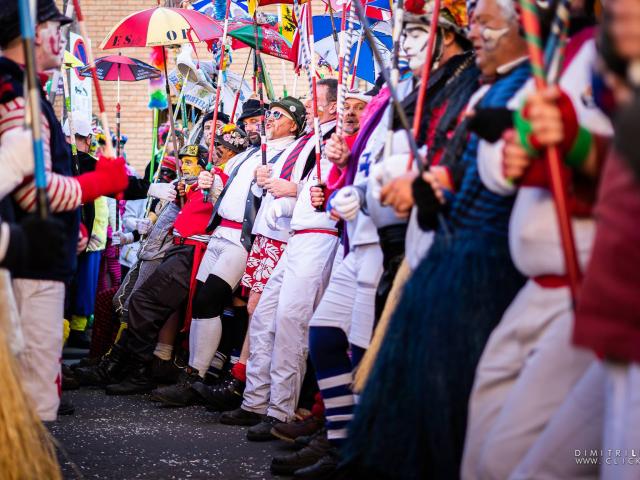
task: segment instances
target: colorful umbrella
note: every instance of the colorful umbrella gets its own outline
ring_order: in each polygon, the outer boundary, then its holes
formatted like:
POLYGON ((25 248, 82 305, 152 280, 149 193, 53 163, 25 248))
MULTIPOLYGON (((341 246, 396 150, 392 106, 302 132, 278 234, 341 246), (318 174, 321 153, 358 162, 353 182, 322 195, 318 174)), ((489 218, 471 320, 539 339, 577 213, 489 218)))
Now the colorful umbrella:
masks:
MULTIPOLYGON (((121 143, 120 126, 121 105, 120 104, 120 81, 125 81, 129 82, 145 80, 161 77, 161 73, 158 69, 137 59, 119 55, 109 55, 95 60, 94 64, 98 79, 104 81, 117 81, 116 128, 116 155, 120 156, 121 143)), ((80 76, 88 77, 92 77, 91 66, 87 66, 79 71, 80 76)))
POLYGON ((103 50, 129 47, 162 46, 199 42, 219 37, 223 34, 221 23, 194 10, 177 8, 156 7, 131 14, 116 25, 109 33, 100 46, 103 50))
MULTIPOLYGON (((131 82, 161 77, 161 71, 150 65, 137 59, 125 56, 117 55, 110 55, 96 59, 95 64, 96 69, 99 80, 108 81, 126 81, 131 82)), ((85 67, 79 71, 80 76, 91 77, 91 72, 89 67, 85 67)))
MULTIPOLYGON (((258 31, 258 50, 265 54, 296 63, 298 54, 295 44, 291 45, 280 33, 270 28, 261 27, 258 31)), ((243 46, 247 46, 252 48, 256 48, 255 34, 253 25, 247 25, 232 31, 228 34, 234 39, 232 46, 234 49, 243 46)))
MULTIPOLYGON (((129 47, 162 46, 162 51, 164 63, 165 88, 168 99, 170 97, 170 92, 166 62, 166 46, 205 41, 221 37, 224 29, 220 23, 194 10, 179 8, 156 7, 132 14, 122 20, 114 27, 101 44, 102 49, 109 49, 129 47)), ((175 150, 178 151, 178 145, 173 118, 173 109, 172 104, 169 100, 168 109, 172 142, 175 150)), ((178 178, 180 175, 180 163, 178 159, 178 178)))

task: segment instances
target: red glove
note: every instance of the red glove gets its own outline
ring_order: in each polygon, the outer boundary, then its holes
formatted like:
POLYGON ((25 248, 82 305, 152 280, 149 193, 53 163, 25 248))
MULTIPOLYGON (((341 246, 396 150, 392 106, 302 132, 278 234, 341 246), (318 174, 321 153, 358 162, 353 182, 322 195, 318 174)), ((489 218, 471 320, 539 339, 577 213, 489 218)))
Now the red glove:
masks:
POLYGON ((124 158, 111 159, 101 156, 96 165, 95 171, 83 174, 76 177, 81 186, 82 194, 82 203, 90 202, 103 195, 116 194, 125 190, 128 185, 128 173, 125 164, 124 158))

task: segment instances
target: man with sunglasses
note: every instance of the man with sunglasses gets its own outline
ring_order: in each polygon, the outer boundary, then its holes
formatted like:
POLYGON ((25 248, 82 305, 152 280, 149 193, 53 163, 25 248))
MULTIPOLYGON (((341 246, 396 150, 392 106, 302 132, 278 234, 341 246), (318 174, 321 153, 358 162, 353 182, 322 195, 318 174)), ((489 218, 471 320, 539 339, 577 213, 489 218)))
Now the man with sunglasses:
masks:
MULTIPOLYGON (((297 183, 300 179, 303 167, 312 145, 308 143, 308 136, 292 143, 274 162, 257 168, 254 193, 263 199, 251 233, 255 236, 241 283, 244 295, 248 295, 247 311, 250 318, 253 313, 266 283, 284 251, 289 235, 288 231, 271 230, 266 223, 266 214, 277 197, 297 197, 297 183)), ((226 411, 235 409, 240 406, 246 378, 246 363, 249 356, 248 338, 246 336, 242 353, 239 361, 232 370, 229 377, 219 385, 212 387, 201 384, 195 387, 213 409, 226 411)), ((267 141, 271 142, 283 132, 289 131, 293 121, 297 128, 295 135, 298 139, 305 131, 305 108, 297 98, 286 97, 271 104, 271 108, 265 113, 267 129, 267 141)))
MULTIPOLYGON (((254 147, 234 157, 225 164, 224 174, 228 176, 225 186, 215 202, 207 231, 212 233, 197 274, 196 292, 191 305, 192 311, 189 345, 190 352, 189 365, 185 370, 178 384, 153 391, 155 398, 170 406, 186 406, 197 402, 200 396, 191 386, 202 381, 216 354, 222 335, 222 324, 221 317, 224 309, 232 303, 232 294, 238 285, 247 265, 247 260, 252 244, 252 230, 263 193, 252 188, 256 181, 255 173, 262 160, 261 150, 254 147)), ((266 126, 267 145, 267 162, 271 165, 275 164, 285 151, 294 142, 303 122, 283 108, 277 109, 286 114, 276 121, 272 115, 266 126)), ((219 173, 202 171, 197 181, 200 189, 211 189, 219 173)), ((220 144, 234 140, 223 130, 217 139, 220 144)))
MULTIPOLYGON (((311 206, 309 188, 319 183, 315 166, 315 136, 311 133, 304 136, 289 154, 298 156, 291 179, 300 179, 296 187, 297 195, 288 195, 266 181, 265 185, 274 198, 262 208, 257 224, 260 235, 287 239, 287 248, 275 267, 253 314, 249 329, 250 355, 246 370, 247 385, 241 407, 221 416, 221 423, 252 426, 247 433, 248 440, 261 441, 274 439, 272 427, 293 420, 306 367, 308 323, 327 283, 338 241, 338 231, 335 222, 311 206), (294 151, 304 143, 299 154, 294 151)), ((322 106, 320 116, 321 130, 324 140, 335 130, 337 83, 334 78, 318 81, 318 104, 322 106)), ((324 159, 320 169, 326 175, 331 165, 324 159)))

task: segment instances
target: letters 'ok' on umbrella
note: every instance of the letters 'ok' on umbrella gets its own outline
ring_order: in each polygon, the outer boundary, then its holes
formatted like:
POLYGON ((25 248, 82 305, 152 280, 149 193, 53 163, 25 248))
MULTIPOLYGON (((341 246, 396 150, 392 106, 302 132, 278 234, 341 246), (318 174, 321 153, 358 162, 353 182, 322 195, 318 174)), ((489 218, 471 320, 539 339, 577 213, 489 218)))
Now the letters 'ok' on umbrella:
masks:
MULTIPOLYGON (((99 58, 94 62, 98 79, 102 81, 117 81, 116 126, 116 155, 120 157, 121 143, 121 127, 120 116, 121 112, 120 97, 120 81, 125 81, 129 82, 145 80, 152 78, 156 78, 161 76, 160 70, 146 63, 134 58, 118 55, 111 55, 99 58)), ((78 71, 80 75, 86 77, 91 77, 91 67, 89 66, 78 71)))
MULTIPOLYGON (((188 43, 200 42, 222 37, 223 29, 221 23, 194 10, 178 8, 155 7, 134 13, 122 20, 114 27, 103 41, 100 48, 104 50, 120 48, 162 46, 163 52, 165 83, 166 94, 170 99, 170 93, 166 63, 166 46, 188 43)), ((172 142, 176 151, 178 151, 178 146, 173 118, 173 107, 169 100, 168 105, 172 142)), ((180 171, 180 163, 178 159, 178 176, 180 171)))

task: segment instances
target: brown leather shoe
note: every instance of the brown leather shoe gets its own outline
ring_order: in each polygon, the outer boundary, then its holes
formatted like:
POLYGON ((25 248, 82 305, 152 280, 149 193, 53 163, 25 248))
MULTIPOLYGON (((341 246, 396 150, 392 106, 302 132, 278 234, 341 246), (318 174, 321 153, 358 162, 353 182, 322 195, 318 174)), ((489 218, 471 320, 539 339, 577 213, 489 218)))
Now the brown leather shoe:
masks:
POLYGON ((272 435, 282 440, 293 443, 297 437, 312 435, 324 427, 324 419, 320 419, 312 415, 302 420, 289 423, 282 423, 274 426, 271 431, 272 435))

